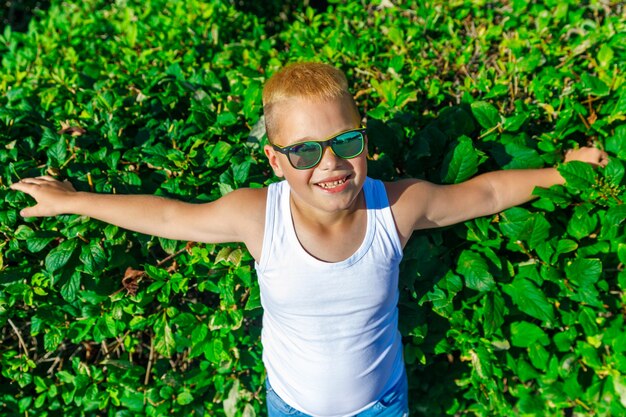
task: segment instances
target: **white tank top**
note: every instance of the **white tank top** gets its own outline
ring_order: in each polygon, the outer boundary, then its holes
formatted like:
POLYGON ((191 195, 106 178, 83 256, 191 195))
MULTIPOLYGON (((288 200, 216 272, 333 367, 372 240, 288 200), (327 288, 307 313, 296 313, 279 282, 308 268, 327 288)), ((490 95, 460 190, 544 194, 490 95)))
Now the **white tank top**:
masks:
POLYGON ((286 181, 270 185, 268 191, 264 238, 260 264, 256 264, 264 313, 262 335, 263 359, 272 388, 283 400, 294 408, 316 417, 340 417, 353 415, 369 407, 400 379, 404 367, 400 334, 398 330, 398 276, 402 250, 383 182, 367 178, 363 187, 367 209, 367 229, 364 240, 356 252, 347 259, 334 263, 320 261, 306 252, 298 241, 292 221, 290 206, 290 187, 286 181))

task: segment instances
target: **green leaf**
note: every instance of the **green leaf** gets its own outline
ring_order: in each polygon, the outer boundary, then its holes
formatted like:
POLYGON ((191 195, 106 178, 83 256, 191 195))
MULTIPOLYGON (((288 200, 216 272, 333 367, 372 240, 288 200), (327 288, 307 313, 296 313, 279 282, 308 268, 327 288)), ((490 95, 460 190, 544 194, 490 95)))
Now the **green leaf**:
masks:
POLYGON ((16 239, 21 240, 26 240, 32 238, 32 236, 36 233, 29 226, 25 225, 20 225, 15 231, 14 236, 16 239))
POLYGON ((428 301, 432 303, 433 311, 445 317, 448 317, 451 304, 451 300, 442 289, 437 286, 434 289, 425 294, 423 298, 420 301, 420 305, 422 305, 424 301, 428 301))
POLYGON ((243 163, 231 165, 231 169, 233 174, 233 179, 235 183, 239 185, 244 184, 248 177, 251 165, 251 161, 244 161, 243 163))
POLYGON ((209 341, 206 345, 205 353, 205 357, 210 361, 215 364, 219 364, 221 362, 224 355, 224 342, 219 338, 214 338, 209 341))
POLYGON ((98 318, 97 323, 94 329, 94 338, 99 342, 107 338, 113 337, 117 336, 116 325, 115 319, 114 319, 109 315, 105 315, 102 317, 98 318))
POLYGON ((160 245, 167 254, 170 255, 174 254, 176 251, 178 243, 178 241, 159 237, 158 239, 160 244, 160 245))
POLYGON ((581 78, 582 82, 585 92, 596 96, 603 97, 609 94, 610 91, 608 86, 601 80, 597 77, 590 75, 586 73, 582 73, 581 78))
POLYGON ((558 241, 557 246, 557 254, 563 254, 568 253, 574 251, 578 248, 578 244, 574 241, 569 239, 562 239, 558 241))
POLYGON ((626 264, 626 243, 619 243, 617 249, 617 254, 619 259, 622 264, 626 264))
POLYGON ((486 335, 491 335, 499 330, 504 323, 505 319, 505 305, 504 300, 500 294, 496 292, 488 293, 484 299, 483 321, 486 335))
POLYGON ((491 104, 487 102, 482 101, 478 101, 471 104, 471 109, 474 116, 480 125, 485 129, 492 129, 501 122, 501 118, 497 109, 491 104))
POLYGON ((566 181, 566 185, 568 188, 572 188, 576 190, 587 190, 593 187, 596 182, 596 173, 590 164, 579 161, 571 161, 558 167, 559 173, 563 176, 566 181))
POLYGON ((236 115, 230 112, 224 112, 217 115, 217 124, 220 126, 231 126, 237 123, 237 119, 236 115))
POLYGON ((511 297, 514 304, 523 312, 542 321, 553 323, 555 319, 553 307, 549 302, 541 290, 531 281, 525 278, 515 277, 512 283, 503 286, 503 290, 511 297))
POLYGON ((209 146, 210 152, 209 166, 213 166, 212 165, 213 160, 216 164, 220 165, 228 162, 228 158, 233 147, 228 143, 224 141, 219 141, 213 145, 209 146))
POLYGON ((621 124, 615 128, 614 134, 606 139, 606 151, 615 154, 619 158, 623 160, 626 159, 626 124, 621 124))
POLYGON ((577 287, 575 291, 570 297, 571 300, 584 304, 600 308, 602 308, 603 304, 599 296, 600 295, 598 289, 593 285, 577 287))
POLYGON ((529 363, 522 358, 519 358, 517 365, 517 375, 522 382, 527 382, 538 378, 540 375, 529 363))
POLYGON ((506 154, 511 155, 511 160, 502 167, 506 169, 525 169, 540 168, 544 166, 544 162, 536 150, 529 147, 523 144, 511 142, 505 145, 506 154))
POLYGON ((606 213, 606 224, 612 227, 616 227, 620 225, 626 218, 626 205, 621 204, 610 208, 606 213))
POLYGON ((594 311, 590 308, 586 307, 582 307, 579 316, 579 321, 584 330, 585 336, 590 337, 597 335, 599 331, 596 321, 597 316, 594 311))
POLYGON ((38 232, 33 236, 29 237, 26 241, 26 246, 28 250, 32 253, 36 253, 42 250, 51 242, 55 239, 54 235, 48 232, 38 232))
POLYGON ((103 249, 97 241, 92 241, 87 245, 82 245, 81 252, 79 258, 85 267, 84 269, 88 274, 95 275, 102 273, 108 261, 105 253, 103 249))
POLYGON ((588 204, 584 204, 582 205, 576 206, 567 226, 567 232, 573 237, 580 240, 589 236, 595 231, 598 221, 596 216, 591 210, 592 206, 588 204))
POLYGON ((229 255, 233 252, 233 249, 229 247, 222 247, 218 253, 215 258, 215 263, 222 262, 228 262, 229 255))
POLYGON ((48 271, 53 272, 58 270, 67 264, 77 246, 77 239, 70 239, 62 242, 55 248, 51 250, 48 254, 45 259, 45 266, 48 271))
POLYGON ((195 344, 200 343, 204 341, 208 335, 208 327, 204 325, 200 324, 200 325, 195 326, 194 330, 193 330, 191 339, 193 344, 195 344))
POLYGON ((169 358, 173 355, 175 347, 175 341, 170 327, 165 316, 157 322, 157 326, 155 326, 156 333, 155 336, 156 339, 155 348, 158 353, 168 358, 169 358))
MULTIPOLYGON (((622 84, 622 88, 618 88, 619 94, 615 106, 611 113, 610 118, 613 119, 618 120, 626 114, 626 89, 622 84)), ((623 127, 626 125, 620 125, 623 127)))
POLYGON ((483 346, 479 346, 474 350, 469 351, 473 369, 481 380, 483 379, 490 378, 493 374, 492 357, 487 350, 483 346))
POLYGON ((519 130, 526 122, 529 118, 529 113, 525 112, 521 112, 509 117, 504 120, 503 127, 504 130, 510 132, 515 132, 519 130))
POLYGON ((60 291, 63 298, 69 302, 75 301, 77 293, 80 289, 80 279, 81 277, 80 272, 74 272, 70 277, 61 287, 60 291))
POLYGON ((590 344, 582 341, 577 341, 575 352, 579 354, 583 363, 595 369, 602 369, 603 365, 598 354, 598 350, 590 344))
POLYGON ((489 291, 493 290, 495 286, 495 281, 490 271, 486 260, 479 254, 470 250, 464 250, 459 257, 457 268, 457 272, 465 278, 465 283, 467 287, 480 292, 489 291))
POLYGON ((249 296, 244 309, 247 311, 248 310, 253 310, 261 307, 260 293, 259 286, 255 285, 251 287, 249 296))
POLYGON ((522 55, 517 63, 517 67, 518 71, 523 72, 530 73, 536 70, 539 66, 543 65, 546 61, 546 59, 542 53, 541 49, 537 48, 531 48, 530 52, 522 55))
POLYGON ((553 341, 559 352, 567 352, 571 350, 573 343, 577 336, 577 332, 574 328, 570 328, 566 330, 559 332, 553 336, 553 341))
POLYGON ((545 346, 549 344, 549 339, 545 332, 538 326, 529 322, 524 321, 522 322, 515 322, 511 323, 511 345, 519 347, 529 347, 533 345, 538 344, 545 346))
POLYGON ((165 74, 170 75, 180 80, 184 80, 184 74, 180 65, 176 62, 172 64, 166 69, 165 74))
POLYGON ((207 343, 208 329, 206 325, 201 324, 196 326, 192 333, 192 345, 191 350, 189 354, 190 358, 193 358, 201 355, 205 351, 207 347, 207 343))
POLYGON ((597 59, 600 66, 604 67, 608 67, 612 60, 614 56, 614 54, 613 50, 608 44, 604 43, 600 48, 597 55, 597 59))
POLYGON ((539 245, 547 240, 550 232, 550 225, 542 213, 533 213, 520 207, 514 207, 507 210, 501 214, 501 220, 499 224, 500 229, 504 235, 514 241, 520 241, 527 242, 529 248, 534 249, 539 245))
POLYGON ((63 340, 63 336, 59 330, 53 327, 48 330, 50 331, 45 333, 44 338, 44 347, 46 351, 50 352, 56 350, 63 340))
POLYGON ((615 158, 611 158, 608 163, 604 168, 603 172, 604 176, 609 182, 612 185, 616 187, 620 186, 623 179, 626 171, 623 164, 619 159, 615 158))
POLYGON ((138 392, 129 391, 127 388, 123 393, 120 399, 121 404, 125 407, 134 412, 139 413, 143 411, 145 406, 144 407, 145 398, 143 394, 138 392))
POLYGON ((549 358, 550 358, 550 354, 542 345, 538 344, 534 344, 528 347, 529 357, 533 366, 539 370, 546 371, 547 366, 549 358))
POLYGON ((477 173, 479 164, 482 162, 482 154, 474 148, 471 139, 463 135, 454 149, 446 155, 442 167, 442 178, 445 183, 459 183, 468 179, 477 173))
POLYGON ((580 287, 590 286, 596 283, 600 277, 602 270, 602 264, 600 259, 587 259, 577 258, 565 265, 565 273, 568 280, 580 287))
POLYGON ((192 403, 194 398, 193 397, 193 396, 188 389, 184 389, 183 391, 179 393, 176 399, 176 402, 181 405, 187 405, 192 403))

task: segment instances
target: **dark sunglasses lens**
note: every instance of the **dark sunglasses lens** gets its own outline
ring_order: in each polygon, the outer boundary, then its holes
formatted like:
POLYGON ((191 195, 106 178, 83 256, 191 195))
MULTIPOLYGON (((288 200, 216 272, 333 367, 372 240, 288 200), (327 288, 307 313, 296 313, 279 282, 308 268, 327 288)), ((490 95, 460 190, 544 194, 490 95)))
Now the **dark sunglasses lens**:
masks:
POLYGON ((322 152, 321 145, 316 142, 305 142, 303 143, 292 146, 289 151, 289 158, 291 163, 295 168, 302 169, 307 169, 317 164, 321 158, 322 152))
POLYGON ((364 135, 359 131, 354 132, 346 132, 336 137, 331 144, 334 153, 338 156, 345 159, 353 158, 361 154, 364 148, 364 135))

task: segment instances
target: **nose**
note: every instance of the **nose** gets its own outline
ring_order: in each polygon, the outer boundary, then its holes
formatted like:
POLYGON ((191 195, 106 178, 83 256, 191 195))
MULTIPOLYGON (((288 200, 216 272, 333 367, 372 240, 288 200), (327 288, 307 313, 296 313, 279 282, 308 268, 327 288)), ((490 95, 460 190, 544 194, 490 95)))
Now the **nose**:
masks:
POLYGON ((331 147, 327 146, 323 151, 322 157, 318 166, 321 170, 329 170, 329 171, 334 169, 342 163, 343 159, 336 156, 331 147))

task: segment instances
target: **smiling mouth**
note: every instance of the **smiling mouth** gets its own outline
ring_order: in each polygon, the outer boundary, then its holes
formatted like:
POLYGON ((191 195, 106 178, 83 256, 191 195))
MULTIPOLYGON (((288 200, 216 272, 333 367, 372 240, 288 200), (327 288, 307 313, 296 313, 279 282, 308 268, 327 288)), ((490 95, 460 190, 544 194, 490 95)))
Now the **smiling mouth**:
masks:
POLYGON ((340 186, 346 183, 350 176, 346 176, 346 177, 333 181, 324 182, 316 183, 316 185, 324 189, 332 189, 340 186))

